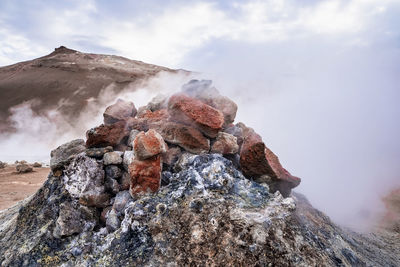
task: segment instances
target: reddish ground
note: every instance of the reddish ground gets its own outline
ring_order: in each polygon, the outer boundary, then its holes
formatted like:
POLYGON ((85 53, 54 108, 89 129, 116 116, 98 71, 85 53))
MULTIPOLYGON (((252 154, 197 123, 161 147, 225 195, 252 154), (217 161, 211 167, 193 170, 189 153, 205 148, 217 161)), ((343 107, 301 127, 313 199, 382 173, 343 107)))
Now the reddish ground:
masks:
POLYGON ((34 168, 33 172, 22 174, 17 173, 14 165, 10 165, 5 168, 0 169, 0 210, 8 208, 36 192, 47 178, 50 168, 34 168))

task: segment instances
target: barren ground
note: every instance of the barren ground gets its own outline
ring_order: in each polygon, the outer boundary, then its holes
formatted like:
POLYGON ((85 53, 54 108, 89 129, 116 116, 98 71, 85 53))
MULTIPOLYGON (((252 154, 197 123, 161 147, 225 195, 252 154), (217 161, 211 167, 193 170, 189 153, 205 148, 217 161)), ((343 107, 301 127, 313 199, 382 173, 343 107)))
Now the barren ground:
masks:
POLYGON ((8 208, 36 192, 47 178, 50 168, 42 167, 44 168, 34 168, 33 172, 22 174, 17 173, 14 165, 10 165, 5 168, 0 169, 0 210, 8 208))

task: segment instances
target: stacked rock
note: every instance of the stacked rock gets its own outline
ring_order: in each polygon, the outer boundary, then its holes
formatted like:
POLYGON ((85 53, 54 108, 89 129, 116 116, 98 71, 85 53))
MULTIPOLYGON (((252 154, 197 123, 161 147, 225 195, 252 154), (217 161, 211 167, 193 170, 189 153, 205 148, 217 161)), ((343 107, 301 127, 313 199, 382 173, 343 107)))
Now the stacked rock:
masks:
MULTIPOLYGON (((133 149, 133 155, 133 159, 129 159, 126 167, 130 177, 130 191, 132 195, 142 192, 154 192, 159 189, 163 167, 168 169, 172 166, 182 153, 187 152, 195 154, 208 153, 220 153, 235 161, 247 178, 269 184, 272 191, 279 191, 285 196, 289 195, 291 189, 300 183, 300 179, 293 176, 282 167, 276 155, 266 147, 259 135, 242 123, 233 125, 237 110, 237 106, 233 101, 219 93, 216 88, 211 85, 211 81, 205 80, 193 80, 182 87, 182 91, 169 97, 163 96, 156 96, 147 106, 139 108, 138 113, 133 103, 119 99, 115 104, 107 108, 104 114, 104 124, 88 131, 86 145, 91 151, 105 149, 109 146, 116 150, 124 152, 133 149)), ((128 157, 132 156, 128 153, 128 157)))
POLYGON ((280 191, 284 197, 290 196, 291 189, 300 184, 300 179, 293 176, 282 167, 277 156, 267 148, 259 135, 252 129, 241 123, 233 124, 237 110, 237 105, 227 97, 223 96, 211 85, 211 81, 201 81, 193 80, 182 87, 182 91, 171 96, 156 96, 147 106, 141 107, 137 110, 134 104, 120 99, 114 104, 108 107, 104 113, 104 124, 88 130, 86 134, 87 140, 75 140, 52 151, 51 168, 56 176, 62 176, 69 192, 77 192, 76 197, 83 206, 103 208, 101 218, 111 231, 119 227, 121 212, 120 206, 131 198, 138 198, 141 194, 157 192, 161 186, 168 184, 168 177, 179 171, 179 166, 192 154, 217 153, 232 161, 236 167, 249 179, 268 184, 271 192, 280 191), (75 183, 74 177, 78 177, 85 182, 75 183))

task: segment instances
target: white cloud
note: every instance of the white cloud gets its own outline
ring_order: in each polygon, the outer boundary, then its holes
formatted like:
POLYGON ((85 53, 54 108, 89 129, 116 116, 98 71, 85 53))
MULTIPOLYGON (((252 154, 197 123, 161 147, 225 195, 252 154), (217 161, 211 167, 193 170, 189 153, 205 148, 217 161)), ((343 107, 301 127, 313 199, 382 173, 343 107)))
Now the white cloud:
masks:
POLYGON ((94 1, 86 2, 76 2, 75 7, 63 10, 46 6, 36 14, 34 19, 40 23, 40 32, 34 34, 36 39, 32 40, 27 37, 29 33, 0 30, 1 41, 0 52, 1 57, 0 64, 5 64, 18 58, 28 58, 43 52, 43 47, 50 49, 49 45, 55 46, 61 44, 84 50, 86 45, 90 44, 111 49, 120 55, 162 65, 173 67, 178 67, 188 53, 205 45, 214 40, 231 40, 246 43, 259 43, 276 42, 315 35, 322 35, 340 37, 344 36, 348 39, 345 44, 361 44, 366 45, 369 41, 358 33, 368 29, 369 24, 373 23, 375 16, 382 16, 389 5, 392 1, 361 0, 345 1, 336 0, 319 2, 313 5, 302 6, 293 1, 275 0, 266 1, 251 1, 233 4, 231 10, 224 10, 214 4, 201 2, 177 6, 175 5, 168 6, 160 13, 148 13, 142 14, 136 11, 132 17, 124 20, 118 17, 108 16, 99 12, 94 1))

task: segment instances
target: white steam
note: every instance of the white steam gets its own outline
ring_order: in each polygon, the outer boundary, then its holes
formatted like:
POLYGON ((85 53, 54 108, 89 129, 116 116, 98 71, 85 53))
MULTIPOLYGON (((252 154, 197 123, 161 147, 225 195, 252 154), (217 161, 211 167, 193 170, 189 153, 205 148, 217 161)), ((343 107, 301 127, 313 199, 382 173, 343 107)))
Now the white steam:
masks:
MULTIPOLYGON (((71 118, 64 115, 58 109, 54 109, 38 114, 34 112, 34 107, 40 103, 40 99, 25 102, 10 109, 11 114, 7 121, 16 129, 11 133, 7 133, 0 135, 0 161, 11 162, 18 160, 26 160, 30 162, 38 161, 48 163, 50 158, 50 151, 62 144, 74 139, 80 138, 85 139, 85 134, 88 129, 100 125, 103 121, 103 113, 106 107, 113 103, 119 98, 134 102, 136 108, 146 105, 150 99, 159 93, 171 93, 178 90, 190 78, 188 74, 183 72, 179 72, 175 74, 164 72, 160 72, 159 74, 141 83, 129 85, 125 88, 117 93, 115 86, 111 84, 103 89, 99 94, 97 98, 89 98, 86 105, 81 112, 79 116, 75 118, 71 118)), ((68 99, 61 99, 58 106, 71 104, 68 99)))

